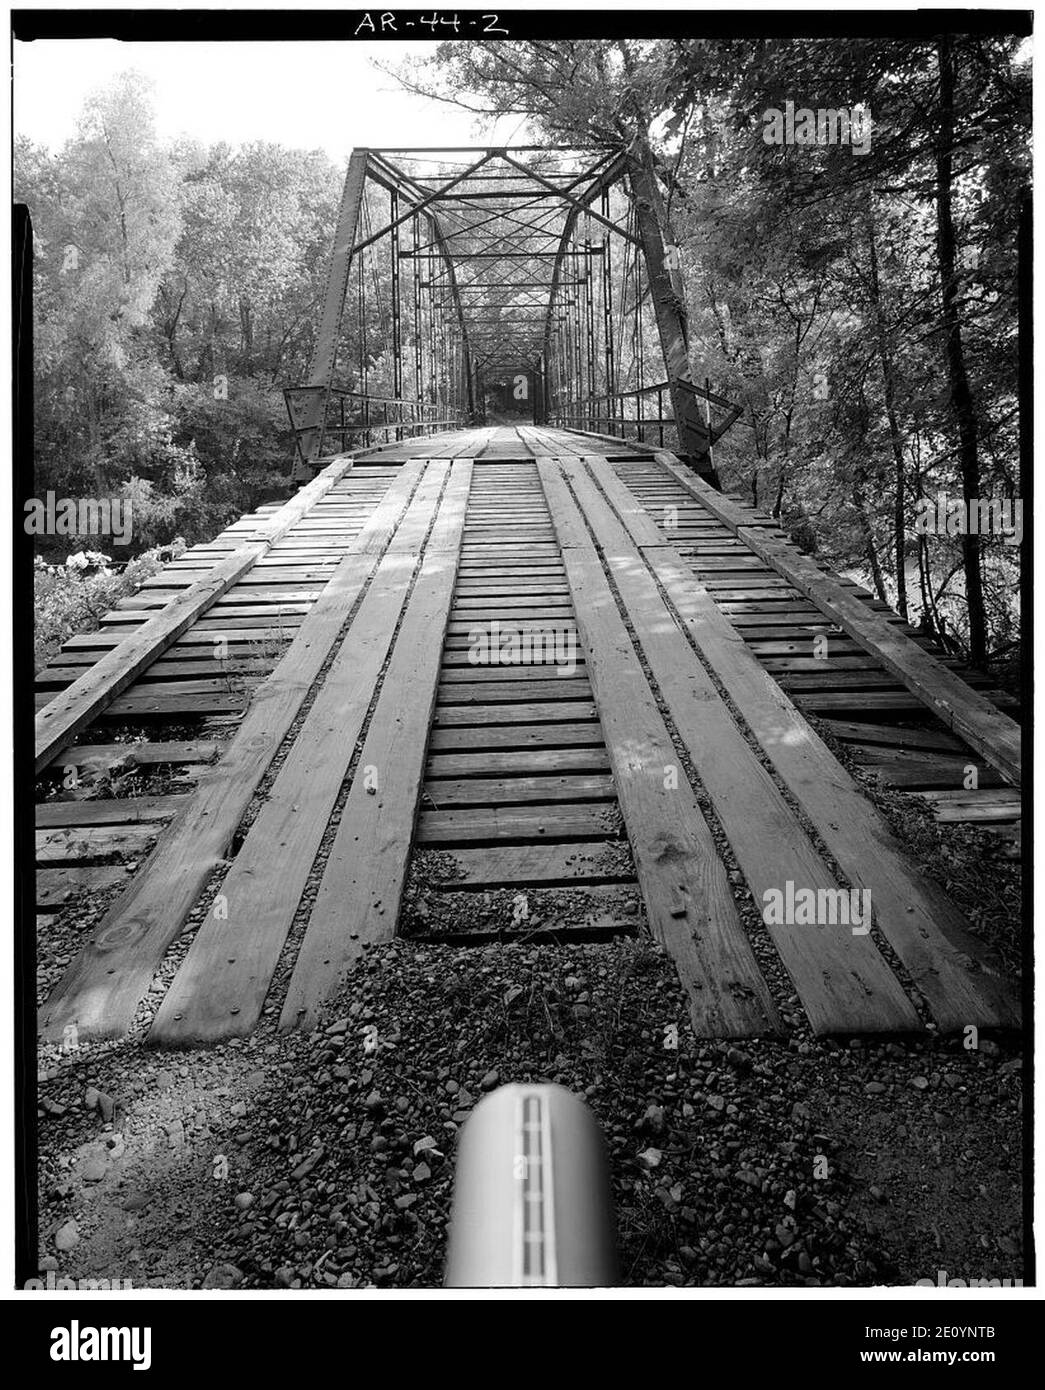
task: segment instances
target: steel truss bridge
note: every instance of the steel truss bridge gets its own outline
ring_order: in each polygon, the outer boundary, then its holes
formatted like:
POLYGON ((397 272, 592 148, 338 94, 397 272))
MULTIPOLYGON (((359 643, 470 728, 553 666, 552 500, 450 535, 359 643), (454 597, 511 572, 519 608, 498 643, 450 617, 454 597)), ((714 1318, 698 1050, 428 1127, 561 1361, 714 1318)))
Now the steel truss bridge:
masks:
POLYGON ((350 161, 308 382, 288 390, 301 488, 176 556, 37 671, 35 895, 22 900, 40 924, 40 1034, 49 1045, 132 1034, 171 1048, 324 1025, 366 950, 393 942, 595 941, 649 933, 673 960, 695 1035, 712 1038, 822 1035, 953 1033, 1021 1026, 1020 984, 1007 961, 892 826, 870 784, 920 798, 940 821, 977 827, 1008 858, 1020 855, 1022 748, 1018 701, 987 673, 964 669, 871 593, 798 550, 770 516, 716 486, 712 448, 739 412, 693 377, 677 269, 654 171, 633 154, 504 149, 357 151, 350 161), (838 914, 862 894, 859 923, 838 914))
POLYGON ((310 477, 317 460, 360 445, 396 442, 448 429, 485 424, 491 395, 522 409, 529 421, 673 448, 704 476, 714 477, 713 444, 740 414, 740 408, 692 377, 682 282, 652 161, 627 152, 559 146, 357 149, 349 160, 324 299, 307 382, 287 389, 286 399, 296 439, 295 477, 310 477))

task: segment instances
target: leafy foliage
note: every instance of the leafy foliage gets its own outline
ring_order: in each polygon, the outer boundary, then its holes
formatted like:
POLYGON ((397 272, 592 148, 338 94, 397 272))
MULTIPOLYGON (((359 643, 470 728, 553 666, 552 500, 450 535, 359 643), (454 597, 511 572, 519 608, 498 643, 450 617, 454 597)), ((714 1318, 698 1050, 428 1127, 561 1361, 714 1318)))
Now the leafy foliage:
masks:
POLYGON ((1018 39, 958 34, 916 42, 878 39, 633 41, 443 45, 430 62, 402 69, 404 85, 490 115, 527 116, 533 137, 613 145, 654 162, 683 262, 692 372, 744 406, 742 417, 716 448, 716 465, 727 486, 770 508, 806 548, 818 550, 959 651, 981 662, 1018 643, 1017 549, 998 536, 920 535, 913 525, 920 500, 942 494, 965 501, 1015 498, 1019 494, 1017 367, 1017 218, 1029 179, 1030 73, 1018 39), (790 101, 796 109, 867 109, 874 120, 868 149, 840 143, 772 145, 763 137, 768 113, 790 101))
MULTIPOLYGON (((256 143, 237 149, 182 141, 167 147, 156 138, 148 85, 132 72, 87 102, 75 137, 57 154, 20 139, 15 150, 15 194, 29 205, 34 234, 36 492, 65 497, 125 498, 133 501, 133 549, 148 549, 182 535, 190 542, 208 538, 242 512, 285 493, 291 443, 280 388, 304 375, 343 175, 325 156, 256 143)), ((88 537, 48 538, 40 546, 52 558, 94 542, 88 537)))
POLYGON ((136 592, 144 582, 184 549, 184 542, 179 536, 171 546, 145 551, 124 566, 115 567, 111 556, 103 552, 80 551, 70 555, 63 565, 49 564, 39 556, 34 565, 35 657, 37 669, 46 665, 73 633, 96 629, 102 616, 120 600, 136 592))

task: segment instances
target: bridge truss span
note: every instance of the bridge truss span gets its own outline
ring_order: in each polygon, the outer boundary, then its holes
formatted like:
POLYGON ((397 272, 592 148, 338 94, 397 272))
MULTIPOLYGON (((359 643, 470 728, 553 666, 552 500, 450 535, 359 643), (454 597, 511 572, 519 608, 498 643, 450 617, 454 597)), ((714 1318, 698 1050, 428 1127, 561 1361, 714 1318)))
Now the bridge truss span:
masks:
POLYGON ((310 477, 319 461, 349 448, 396 443, 467 425, 528 423, 561 427, 672 449, 713 481, 713 444, 741 413, 692 368, 676 253, 662 208, 657 176, 633 151, 558 146, 357 150, 350 157, 308 379, 284 393, 296 439, 295 477, 310 477))

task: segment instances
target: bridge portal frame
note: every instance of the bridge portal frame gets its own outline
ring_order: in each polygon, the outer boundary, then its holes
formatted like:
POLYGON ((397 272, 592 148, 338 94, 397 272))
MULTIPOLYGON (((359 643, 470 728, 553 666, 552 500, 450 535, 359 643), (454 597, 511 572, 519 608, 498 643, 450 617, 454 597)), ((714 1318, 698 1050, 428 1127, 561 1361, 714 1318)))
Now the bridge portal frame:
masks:
MULTIPOLYGON (((663 448, 666 427, 677 435, 677 452, 700 474, 714 482, 713 445, 741 414, 741 408, 694 380, 681 278, 652 158, 647 150, 524 145, 515 146, 359 148, 350 155, 307 381, 284 392, 296 440, 295 477, 308 477, 333 434, 346 444, 387 442, 482 421, 484 370, 524 370, 539 387, 534 404, 534 421, 623 437, 633 427, 643 443, 649 429, 663 448), (363 253, 387 240, 391 259, 393 390, 376 397, 369 392, 363 253), (612 248, 616 236, 639 267, 630 309, 637 322, 632 368, 640 379, 635 390, 621 384, 615 341, 612 248), (356 304, 360 325, 359 389, 343 387, 335 380, 353 262, 358 266, 356 304), (414 323, 413 397, 404 396, 402 269, 410 264, 414 323), (650 302, 667 378, 646 384, 641 312, 650 302), (389 220, 375 231, 363 225, 370 185, 388 197, 389 220), (429 373, 453 361, 454 386, 440 392, 427 377, 421 324, 427 307, 429 373), (627 195, 627 226, 611 217, 610 194, 619 186, 627 195), (411 245, 402 246, 401 231, 413 227, 411 245), (645 402, 656 400, 657 415, 647 416, 645 402), (592 227, 602 230, 602 245, 591 240, 592 227), (582 218, 587 239, 575 245, 582 218), (490 278, 491 261, 504 267, 490 278)), ((629 313, 627 288, 617 300, 617 314, 629 313)))

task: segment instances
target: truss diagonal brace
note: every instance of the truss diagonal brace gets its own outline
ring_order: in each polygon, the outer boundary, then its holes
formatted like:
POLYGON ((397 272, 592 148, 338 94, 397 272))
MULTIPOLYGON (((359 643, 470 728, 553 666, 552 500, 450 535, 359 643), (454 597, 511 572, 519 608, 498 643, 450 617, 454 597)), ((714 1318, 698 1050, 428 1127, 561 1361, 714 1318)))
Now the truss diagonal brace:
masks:
MULTIPOLYGON (((551 190, 584 216, 589 217, 625 239, 639 244, 639 238, 633 236, 625 229, 620 227, 596 211, 586 202, 561 189, 535 171, 529 170, 506 153, 502 156, 506 163, 530 176, 538 183, 551 190)), ((589 195, 593 200, 595 190, 593 189, 589 195)), ((600 183, 596 188, 602 188, 600 183)))
POLYGON ((298 467, 309 462, 318 450, 331 382, 362 198, 368 159, 366 150, 354 150, 350 157, 343 191, 320 323, 312 355, 307 386, 296 389, 292 406, 288 397, 292 425, 298 431, 299 458, 295 460, 294 477, 302 476, 298 467))

